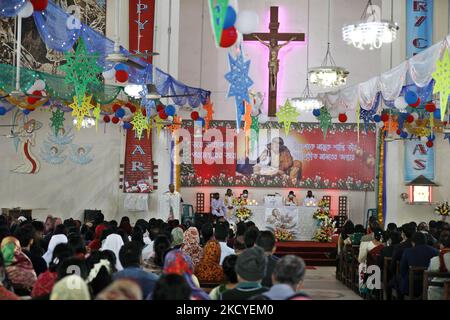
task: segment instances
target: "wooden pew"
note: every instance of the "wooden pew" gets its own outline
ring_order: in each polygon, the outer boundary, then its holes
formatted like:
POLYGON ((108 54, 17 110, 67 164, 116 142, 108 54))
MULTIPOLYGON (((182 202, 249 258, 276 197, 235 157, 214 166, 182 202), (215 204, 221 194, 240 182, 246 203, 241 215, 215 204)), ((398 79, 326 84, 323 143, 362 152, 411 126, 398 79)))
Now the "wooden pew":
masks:
POLYGON ((419 291, 418 293, 415 286, 419 284, 421 286, 423 285, 424 277, 424 273, 427 269, 423 267, 418 267, 410 266, 409 271, 409 280, 408 278, 409 284, 409 292, 407 296, 405 296, 405 300, 422 300, 423 288, 419 288, 418 287, 419 291))
POLYGON ((428 290, 430 286, 442 287, 443 289, 443 299, 446 300, 450 300, 450 273, 435 272, 425 271, 423 277, 423 286, 422 299, 424 300, 428 300, 428 290), (435 278, 440 278, 441 281, 436 280, 432 280, 435 278), (441 280, 446 279, 443 281, 441 280))
POLYGON ((392 300, 392 291, 389 287, 389 270, 392 259, 391 257, 384 257, 383 266, 383 299, 386 300, 392 300))

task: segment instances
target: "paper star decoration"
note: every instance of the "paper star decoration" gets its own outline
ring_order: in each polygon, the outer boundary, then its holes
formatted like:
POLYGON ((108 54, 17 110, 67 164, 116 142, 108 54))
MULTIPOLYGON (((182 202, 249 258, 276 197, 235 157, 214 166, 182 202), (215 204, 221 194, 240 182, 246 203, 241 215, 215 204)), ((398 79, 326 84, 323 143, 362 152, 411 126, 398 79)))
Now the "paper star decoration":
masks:
POLYGON ((259 132, 259 120, 258 116, 252 116, 251 118, 252 120, 250 130, 251 128, 250 143, 250 151, 253 152, 254 147, 258 138, 259 132))
POLYGON ((58 108, 57 107, 56 111, 52 112, 52 117, 50 118, 51 124, 51 129, 52 127, 56 136, 58 135, 58 133, 59 129, 64 128, 64 124, 63 124, 65 119, 64 116, 64 112, 58 108))
POLYGON ((171 126, 170 127, 171 132, 173 133, 177 130, 181 128, 182 118, 180 116, 176 116, 176 114, 173 118, 173 122, 171 126))
POLYGON ((77 118, 77 129, 80 130, 82 126, 82 123, 85 117, 89 117, 90 115, 90 110, 96 107, 91 103, 92 95, 91 96, 87 96, 83 97, 81 104, 76 96, 74 96, 73 101, 74 102, 68 106, 72 109, 72 116, 77 118))
POLYGON ((433 94, 440 93, 441 121, 444 121, 446 114, 447 110, 447 106, 450 93, 450 57, 447 49, 446 49, 443 56, 442 60, 437 60, 436 65, 436 71, 432 73, 432 76, 435 81, 434 89, 433 90, 433 94))
POLYGON ((245 110, 244 119, 245 123, 244 126, 244 130, 246 137, 249 137, 250 135, 250 131, 252 123, 252 116, 251 118, 252 107, 249 103, 245 102, 244 101, 245 106, 245 110))
POLYGON ((67 62, 58 69, 66 73, 65 79, 65 83, 74 85, 75 94, 79 102, 81 102, 87 91, 89 85, 100 84, 100 80, 96 77, 103 71, 97 64, 98 55, 87 52, 87 50, 84 42, 81 37, 74 52, 66 52, 64 55, 67 62))
POLYGON ((324 136, 325 140, 326 138, 329 127, 332 125, 332 118, 327 108, 326 107, 322 107, 320 110, 320 115, 317 117, 319 121, 321 129, 322 129, 324 136))
POLYGON ((243 51, 241 48, 239 55, 234 59, 231 54, 228 54, 230 70, 226 75, 225 73, 225 78, 230 84, 228 93, 228 97, 234 97, 237 110, 237 131, 239 131, 242 116, 245 112, 244 108, 243 101, 250 103, 249 89, 253 84, 253 82, 249 76, 250 60, 244 61, 243 51))
POLYGON ((283 123, 285 131, 286 137, 289 133, 291 125, 293 122, 297 122, 297 119, 300 114, 295 107, 292 106, 291 102, 287 99, 284 105, 285 106, 280 107, 279 111, 276 114, 279 123, 283 123))
POLYGON ((93 111, 93 115, 95 119, 95 122, 96 130, 98 130, 98 122, 100 118, 101 112, 100 104, 98 102, 97 105, 95 109, 93 111))
POLYGON ((160 135, 160 133, 163 126, 164 126, 163 119, 160 118, 159 115, 155 117, 155 123, 157 131, 158 138, 160 135))
POLYGON ((133 123, 133 129, 138 139, 141 139, 143 134, 144 130, 148 129, 149 127, 147 120, 147 117, 143 116, 141 108, 135 114, 131 122, 132 125, 133 123))
POLYGON ((213 103, 212 103, 209 98, 207 102, 204 106, 203 104, 203 107, 206 111, 207 112, 205 116, 204 115, 205 125, 205 130, 208 130, 209 128, 209 124, 211 120, 212 122, 213 116, 213 103))

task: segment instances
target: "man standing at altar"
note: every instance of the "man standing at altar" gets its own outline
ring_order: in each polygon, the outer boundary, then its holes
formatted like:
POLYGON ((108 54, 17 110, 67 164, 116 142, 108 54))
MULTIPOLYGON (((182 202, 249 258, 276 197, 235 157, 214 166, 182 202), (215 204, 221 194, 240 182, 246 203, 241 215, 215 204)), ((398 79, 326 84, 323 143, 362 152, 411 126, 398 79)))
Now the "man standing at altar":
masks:
POLYGON ((180 219, 181 216, 182 200, 180 193, 175 190, 175 188, 174 184, 169 184, 169 191, 165 192, 163 195, 163 197, 161 205, 161 213, 165 215, 166 214, 168 213, 168 221, 176 219, 180 219))
POLYGON ((217 219, 223 217, 221 218, 225 218, 227 208, 224 203, 223 200, 220 199, 220 197, 219 193, 215 193, 212 199, 211 204, 211 212, 213 216, 217 219))
POLYGON ((314 207, 312 206, 317 206, 317 201, 313 194, 311 190, 310 189, 307 193, 307 196, 305 198, 303 202, 303 206, 314 207))
POLYGON ((234 215, 234 210, 235 208, 233 203, 234 197, 231 189, 227 189, 224 200, 224 203, 226 207, 226 219, 230 222, 234 215))

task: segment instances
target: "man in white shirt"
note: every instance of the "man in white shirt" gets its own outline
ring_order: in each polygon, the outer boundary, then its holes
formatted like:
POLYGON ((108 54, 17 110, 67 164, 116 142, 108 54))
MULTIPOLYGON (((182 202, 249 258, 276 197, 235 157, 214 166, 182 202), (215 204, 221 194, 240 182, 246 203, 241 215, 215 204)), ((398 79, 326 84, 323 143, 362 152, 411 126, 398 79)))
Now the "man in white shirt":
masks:
POLYGON ((233 202, 234 198, 233 194, 231 189, 227 189, 227 191, 225 195, 224 203, 227 209, 226 212, 226 218, 229 222, 230 221, 233 219, 234 215, 234 210, 235 210, 233 202))
POLYGON ((223 217, 224 218, 226 214, 226 207, 220 197, 219 193, 215 193, 212 199, 211 204, 211 212, 214 217, 219 218, 223 217))
POLYGON ((222 265, 222 263, 225 258, 226 257, 235 253, 234 249, 230 248, 227 244, 228 232, 228 223, 224 222, 226 223, 217 223, 215 227, 215 239, 219 242, 221 249, 220 265, 222 265))
POLYGON ((168 214, 168 221, 181 218, 181 203, 182 201, 180 193, 175 190, 175 186, 173 184, 169 184, 169 191, 165 192, 163 195, 161 206, 161 214, 165 214, 164 215, 168 214))
POLYGON ((309 207, 313 206, 317 206, 317 201, 313 194, 311 190, 310 189, 307 193, 307 195, 304 200, 303 202, 303 206, 309 206, 309 207))

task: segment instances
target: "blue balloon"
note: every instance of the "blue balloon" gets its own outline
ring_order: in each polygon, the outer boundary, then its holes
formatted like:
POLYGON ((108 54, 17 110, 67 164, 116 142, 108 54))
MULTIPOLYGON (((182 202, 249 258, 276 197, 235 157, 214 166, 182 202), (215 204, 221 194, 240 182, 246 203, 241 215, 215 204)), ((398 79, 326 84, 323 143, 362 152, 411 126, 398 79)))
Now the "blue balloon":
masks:
POLYGON ((400 135, 401 138, 406 139, 408 137, 408 133, 404 131, 402 131, 400 135))
POLYGON ((377 114, 373 116, 373 118, 374 122, 379 123, 381 120, 381 116, 377 114))
POLYGON ((407 91, 405 95, 405 100, 408 104, 409 105, 413 105, 417 103, 418 99, 418 95, 413 91, 407 91))
POLYGON ((315 109, 313 110, 313 114, 315 117, 319 117, 321 113, 320 109, 315 109))
POLYGON ((0 116, 1 116, 5 115, 7 111, 6 110, 4 107, 0 107, 0 116))
POLYGON ((169 116, 174 116, 176 112, 176 108, 173 105, 169 105, 165 107, 165 113, 169 116))
POLYGON ((205 127, 205 123, 206 123, 204 119, 205 118, 199 117, 196 121, 197 123, 203 127, 204 125, 205 127))
POLYGON ((24 109, 23 112, 23 114, 27 115, 30 114, 31 111, 27 109, 24 109))
POLYGON ((125 116, 125 110, 123 108, 119 108, 115 113, 116 117, 121 118, 125 116))
POLYGON ((128 71, 128 66, 122 63, 117 63, 119 64, 116 64, 114 68, 116 71, 123 70, 128 71))
POLYGON ((232 6, 228 6, 224 23, 223 28, 223 29, 227 29, 233 27, 236 21, 237 17, 236 12, 232 6))
POLYGON ((441 109, 436 109, 434 112, 434 118, 439 119, 441 119, 441 109))
POLYGON ((127 129, 131 129, 132 125, 130 124, 132 123, 126 122, 123 124, 123 128, 129 130, 127 129))
POLYGON ((434 141, 436 138, 437 137, 433 134, 427 137, 429 141, 434 141))

